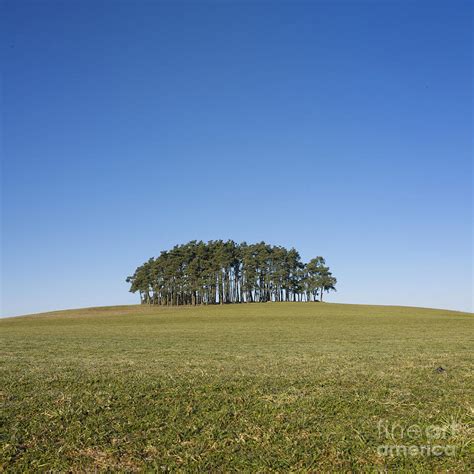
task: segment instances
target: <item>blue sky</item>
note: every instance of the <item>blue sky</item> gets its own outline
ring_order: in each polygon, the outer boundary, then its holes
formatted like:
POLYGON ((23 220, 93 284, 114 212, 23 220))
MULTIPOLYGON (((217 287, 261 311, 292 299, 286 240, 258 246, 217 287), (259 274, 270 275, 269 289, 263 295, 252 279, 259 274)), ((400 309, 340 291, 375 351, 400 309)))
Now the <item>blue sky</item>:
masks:
POLYGON ((213 2, 11 1, 2 2, 2 312, 4 316, 72 307, 137 303, 139 297, 129 294, 125 278, 143 261, 169 247, 192 240, 227 239, 268 242, 297 248, 305 261, 317 255, 325 256, 339 282, 338 291, 326 299, 333 302, 414 305, 472 311, 472 98, 472 41, 473 19, 471 2, 428 1, 408 2, 213 2))

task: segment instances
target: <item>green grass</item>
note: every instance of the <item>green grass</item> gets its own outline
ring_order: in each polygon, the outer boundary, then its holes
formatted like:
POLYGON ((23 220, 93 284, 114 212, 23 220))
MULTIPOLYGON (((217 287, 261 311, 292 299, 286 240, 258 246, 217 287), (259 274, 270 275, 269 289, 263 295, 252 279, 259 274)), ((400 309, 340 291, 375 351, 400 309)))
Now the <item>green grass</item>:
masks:
POLYGON ((312 471, 400 469, 472 471, 473 399, 473 314, 416 308, 304 303, 270 303, 205 307, 159 308, 135 306, 84 309, 0 320, 1 352, 1 464, 5 470, 138 470, 149 469, 179 471, 312 471), (455 446, 455 454, 382 456, 376 452, 379 445, 455 446), (435 439, 425 430, 432 425, 443 429, 456 423, 435 439), (394 429, 394 433, 379 430, 379 423, 394 429), (435 369, 441 365, 446 371, 439 373, 435 369))

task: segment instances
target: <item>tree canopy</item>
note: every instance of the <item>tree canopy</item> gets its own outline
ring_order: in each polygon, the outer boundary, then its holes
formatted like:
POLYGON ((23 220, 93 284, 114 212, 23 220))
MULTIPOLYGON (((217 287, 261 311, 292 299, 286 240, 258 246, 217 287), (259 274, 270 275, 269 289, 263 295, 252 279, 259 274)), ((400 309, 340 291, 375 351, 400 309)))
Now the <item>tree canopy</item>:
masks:
POLYGON ((152 258, 136 269, 133 275, 126 278, 132 293, 139 292, 141 304, 182 305, 293 301, 322 301, 324 292, 335 290, 336 279, 330 271, 323 257, 319 256, 304 264, 297 250, 269 245, 264 242, 253 244, 242 243, 238 244, 231 240, 226 241, 218 240, 209 242, 193 241, 183 245, 177 245, 170 250, 161 252, 160 257, 152 258))

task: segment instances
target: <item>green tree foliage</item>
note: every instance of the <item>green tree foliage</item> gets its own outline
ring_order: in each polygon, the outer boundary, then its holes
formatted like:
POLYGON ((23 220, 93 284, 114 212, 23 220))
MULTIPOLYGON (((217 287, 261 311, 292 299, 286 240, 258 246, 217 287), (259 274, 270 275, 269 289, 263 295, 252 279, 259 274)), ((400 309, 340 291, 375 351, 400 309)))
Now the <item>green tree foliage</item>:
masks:
POLYGON ((206 243, 201 241, 192 241, 186 244, 177 246, 170 250, 161 252, 159 257, 150 259, 136 269, 133 275, 127 278, 132 293, 139 292, 141 304, 173 305, 186 305, 286 301, 322 301, 324 291, 328 292, 335 289, 336 281, 322 257, 316 257, 304 265, 298 252, 293 248, 288 250, 280 246, 272 246, 262 242, 255 244, 242 243, 238 244, 231 240, 227 241, 218 240, 206 243))

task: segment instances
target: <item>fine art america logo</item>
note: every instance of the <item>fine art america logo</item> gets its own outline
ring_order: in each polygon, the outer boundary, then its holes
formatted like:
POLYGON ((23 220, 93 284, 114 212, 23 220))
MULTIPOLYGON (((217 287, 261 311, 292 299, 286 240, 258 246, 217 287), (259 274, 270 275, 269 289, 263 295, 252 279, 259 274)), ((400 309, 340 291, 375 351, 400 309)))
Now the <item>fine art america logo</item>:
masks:
POLYGON ((461 425, 455 422, 444 425, 430 425, 423 427, 416 424, 405 426, 395 422, 389 422, 385 420, 380 420, 378 424, 378 431, 379 439, 390 440, 390 444, 385 444, 377 446, 377 453, 382 456, 454 456, 456 453, 456 446, 449 444, 449 440, 457 434, 461 428, 461 425), (420 440, 424 440, 422 444, 418 444, 420 440))

